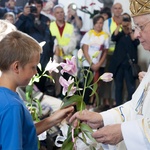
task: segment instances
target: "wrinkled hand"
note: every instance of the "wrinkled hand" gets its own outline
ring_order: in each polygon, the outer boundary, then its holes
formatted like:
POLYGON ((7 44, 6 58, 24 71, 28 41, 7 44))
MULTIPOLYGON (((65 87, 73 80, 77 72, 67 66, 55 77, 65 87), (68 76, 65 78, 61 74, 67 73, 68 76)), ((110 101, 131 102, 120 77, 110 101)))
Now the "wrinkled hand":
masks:
POLYGON ((121 124, 114 124, 116 125, 112 125, 106 126, 102 128, 101 128, 92 134, 93 138, 95 138, 97 142, 105 144, 115 145, 122 141, 123 139, 122 133, 121 130, 121 124))
POLYGON ((146 73, 147 72, 142 71, 140 73, 139 71, 138 77, 140 81, 141 82, 146 73))
POLYGON ((70 118, 72 114, 74 111, 74 107, 73 106, 69 107, 62 109, 58 110, 55 112, 53 112, 55 113, 50 116, 52 119, 56 124, 61 122, 65 119, 70 118))
POLYGON ((99 113, 93 112, 91 112, 87 110, 82 110, 84 111, 80 111, 76 113, 70 118, 69 122, 72 123, 73 121, 73 126, 76 127, 77 127, 79 119, 80 120, 83 122, 84 122, 91 127, 91 128, 96 129, 103 126, 103 121, 102 117, 99 113))

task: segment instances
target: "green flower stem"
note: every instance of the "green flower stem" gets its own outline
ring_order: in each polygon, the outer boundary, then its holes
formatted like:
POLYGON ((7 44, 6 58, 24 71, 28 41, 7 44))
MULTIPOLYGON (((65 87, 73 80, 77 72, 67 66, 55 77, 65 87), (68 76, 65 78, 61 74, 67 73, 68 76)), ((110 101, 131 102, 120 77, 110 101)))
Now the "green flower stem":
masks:
POLYGON ((88 80, 87 76, 88 78, 90 68, 92 63, 91 63, 88 70, 85 80, 83 91, 82 98, 81 106, 81 110, 83 110, 83 101, 86 89, 89 87, 87 85, 86 87, 88 80))

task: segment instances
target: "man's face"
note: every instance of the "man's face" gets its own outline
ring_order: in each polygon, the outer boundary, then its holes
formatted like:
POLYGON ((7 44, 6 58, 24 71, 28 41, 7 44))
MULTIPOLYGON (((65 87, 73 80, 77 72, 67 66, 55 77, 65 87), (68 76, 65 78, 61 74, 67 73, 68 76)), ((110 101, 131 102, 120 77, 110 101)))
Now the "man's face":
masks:
POLYGON ((35 5, 37 9, 37 15, 39 15, 42 9, 42 5, 37 3, 35 3, 35 5))
POLYGON ((118 17, 121 16, 122 12, 123 12, 122 5, 118 3, 114 4, 114 5, 112 9, 112 14, 113 12, 114 16, 118 17))
POLYGON ((6 2, 6 7, 11 8, 9 9, 13 9, 14 8, 16 4, 16 0, 8 0, 10 1, 6 2))
POLYGON ((135 31, 134 36, 140 40, 140 42, 144 48, 145 49, 150 51, 150 14, 146 15, 145 15, 133 17, 133 20, 135 24, 135 31))
POLYGON ((54 10, 54 15, 57 21, 64 21, 65 16, 63 8, 59 7, 54 10))

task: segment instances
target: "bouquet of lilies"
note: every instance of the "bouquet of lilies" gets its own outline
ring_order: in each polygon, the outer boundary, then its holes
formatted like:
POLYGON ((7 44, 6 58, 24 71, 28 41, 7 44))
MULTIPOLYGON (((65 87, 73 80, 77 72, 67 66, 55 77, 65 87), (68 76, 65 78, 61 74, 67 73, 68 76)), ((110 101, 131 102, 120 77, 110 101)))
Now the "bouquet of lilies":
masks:
MULTIPOLYGON (((33 99, 32 94, 34 82, 39 82, 39 81, 42 76, 46 76, 54 81, 52 77, 46 74, 47 70, 51 74, 52 70, 53 71, 57 73, 60 71, 56 68, 59 66, 63 67, 62 68, 60 72, 63 76, 63 73, 68 73, 70 76, 68 80, 67 80, 61 76, 60 75, 59 81, 62 87, 63 87, 62 92, 63 96, 64 95, 62 107, 63 108, 67 107, 71 105, 75 105, 76 111, 81 111, 87 108, 83 100, 86 89, 89 88, 93 91, 92 92, 90 96, 96 95, 95 96, 98 101, 97 89, 99 80, 103 80, 104 82, 108 82, 113 80, 112 76, 114 76, 110 73, 105 73, 101 76, 100 76, 96 82, 92 83, 90 82, 93 80, 94 76, 89 67, 87 75, 84 74, 84 68, 81 69, 83 74, 82 78, 78 78, 78 69, 77 65, 76 58, 74 55, 71 59, 66 59, 66 61, 64 64, 63 62, 59 64, 54 61, 56 60, 52 61, 50 60, 46 67, 44 72, 40 75, 38 74, 34 76, 29 84, 26 89, 27 100, 31 101, 33 100, 39 103, 38 101, 33 99), (81 88, 79 85, 81 81, 83 81, 84 79, 84 86, 81 88), (88 80, 87 77, 88 76, 89 76, 88 80)), ((79 138, 81 140, 87 145, 88 145, 86 138, 87 136, 91 141, 95 142, 96 141, 92 138, 91 134, 93 131, 87 124, 80 122, 78 122, 78 128, 73 128, 70 124, 69 126, 66 140, 64 141, 62 146, 61 149, 64 150, 72 150, 75 148, 77 139, 79 138), (81 135, 83 136, 79 136, 79 134, 81 135)), ((83 52, 81 48, 78 52, 78 56, 77 58, 80 64, 84 61, 83 56, 83 52)), ((99 52, 97 52, 91 57, 96 58, 99 54, 99 52)), ((90 145, 89 146, 92 150, 96 149, 90 145)), ((35 112, 34 115, 36 114, 35 112)))
MULTIPOLYGON (((112 73, 105 73, 101 76, 99 78, 96 82, 92 83, 90 82, 93 80, 94 76, 92 72, 90 71, 90 67, 89 67, 87 75, 84 74, 84 69, 82 66, 81 68, 83 76, 79 78, 78 77, 78 72, 76 58, 74 55, 70 60, 68 58, 65 63, 60 63, 61 68, 62 67, 61 73, 63 76, 63 73, 68 73, 70 76, 68 80, 68 81, 64 78, 61 76, 60 75, 59 81, 63 88, 62 93, 65 97, 64 96, 63 102, 62 109, 71 105, 75 105, 76 111, 81 111, 87 108, 83 100, 86 89, 89 88, 92 90, 92 94, 90 96, 96 95, 95 96, 97 100, 99 99, 98 96, 97 92, 98 84, 99 80, 104 80, 102 81, 107 82, 112 81, 112 73), (84 86, 81 88, 80 89, 79 83, 84 80, 84 86), (87 76, 89 76, 88 80, 87 77, 87 76)), ((86 140, 86 136, 87 137, 92 141, 94 142, 96 141, 92 138, 91 134, 93 131, 87 124, 80 122, 78 122, 78 126, 77 128, 73 128, 70 124, 68 131, 67 137, 63 144, 61 149, 64 150, 72 150, 76 145, 76 141, 78 138, 83 141, 87 146, 88 144, 86 140), (79 136, 79 134, 81 135, 83 136, 79 136)), ((78 60, 81 65, 83 61, 84 61, 82 48, 78 52, 78 60)), ((94 58, 98 56, 100 52, 96 52, 92 57, 94 58)), ((94 150, 95 148, 90 145, 89 146, 90 148, 94 150)))

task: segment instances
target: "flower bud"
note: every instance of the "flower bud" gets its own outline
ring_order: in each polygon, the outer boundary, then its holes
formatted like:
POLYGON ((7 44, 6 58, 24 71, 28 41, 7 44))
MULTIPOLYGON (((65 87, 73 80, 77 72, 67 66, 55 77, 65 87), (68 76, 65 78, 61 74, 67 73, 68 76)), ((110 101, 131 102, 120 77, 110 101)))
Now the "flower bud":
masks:
POLYGON ((108 72, 106 73, 104 73, 104 74, 100 76, 100 80, 104 81, 105 82, 109 82, 113 80, 112 76, 113 78, 113 74, 108 72))
POLYGON ((81 60, 83 56, 83 51, 84 50, 80 49, 78 51, 78 59, 81 60))

